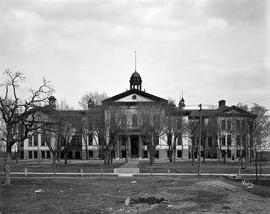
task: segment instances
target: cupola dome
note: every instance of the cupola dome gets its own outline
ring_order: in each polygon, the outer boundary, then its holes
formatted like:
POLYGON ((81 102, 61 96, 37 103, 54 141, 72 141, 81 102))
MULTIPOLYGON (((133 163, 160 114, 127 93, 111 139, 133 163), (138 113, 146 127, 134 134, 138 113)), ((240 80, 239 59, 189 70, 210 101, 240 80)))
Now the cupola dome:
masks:
POLYGON ((140 74, 136 71, 131 75, 130 79, 129 83, 130 81, 130 89, 136 89, 141 90, 142 80, 140 74))

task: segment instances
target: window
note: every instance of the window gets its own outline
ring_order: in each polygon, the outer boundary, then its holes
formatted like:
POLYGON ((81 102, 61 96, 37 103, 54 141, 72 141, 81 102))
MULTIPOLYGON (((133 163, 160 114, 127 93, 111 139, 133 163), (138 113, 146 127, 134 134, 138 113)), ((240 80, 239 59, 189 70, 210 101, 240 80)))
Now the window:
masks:
POLYGON ((132 116, 132 125, 133 127, 137 127, 138 125, 138 121, 137 116, 138 115, 134 114, 132 116))
POLYGON ((236 122, 236 130, 239 131, 240 129, 240 121, 238 119, 236 122))
POLYGON ((93 151, 91 150, 88 151, 89 157, 89 158, 93 158, 93 151))
POLYGON ((71 151, 69 151, 68 156, 69 159, 73 159, 73 152, 71 151))
POLYGON ((121 145, 124 146, 126 145, 127 140, 127 136, 120 136, 121 145))
POLYGON ((177 145, 182 145, 182 138, 180 137, 178 138, 177 139, 177 145))
POLYGON ((88 143, 89 145, 93 145, 93 134, 91 132, 88 136, 88 143))
POLYGON ((44 159, 45 159, 45 151, 41 151, 41 158, 44 159))
POLYGON ((227 145, 230 146, 231 146, 231 135, 227 135, 227 145))
POLYGON ((28 139, 28 146, 32 146, 32 136, 29 136, 28 139))
POLYGON ((144 158, 148 158, 148 151, 143 151, 143 156, 144 158))
POLYGON ((34 151, 34 159, 37 159, 38 158, 38 154, 37 151, 34 151))
POLYGON ((46 136, 45 135, 41 135, 41 146, 45 146, 46 140, 46 136))
POLYGON ((38 133, 34 134, 34 146, 37 146, 38 144, 38 134, 36 134, 38 133))
POLYGON ((159 145, 159 136, 157 135, 154 136, 154 141, 155 145, 159 145))
POLYGON ((155 152, 155 158, 159 158, 159 151, 157 149, 155 152))
POLYGON ((241 142, 241 140, 240 135, 237 135, 236 138, 236 145, 239 146, 240 146, 241 142))
POLYGON ((126 151, 124 150, 121 151, 122 158, 126 158, 126 151))
POLYGON ((246 135, 242 135, 242 145, 246 145, 246 135))
POLYGON ((147 144, 146 139, 145 138, 141 138, 143 139, 143 145, 146 146, 147 144))
POLYGON ((117 157, 115 155, 115 151, 111 151, 111 157, 113 158, 117 157))
POLYGON ((229 119, 227 122, 227 131, 231 131, 231 121, 229 119))
POLYGON ((24 151, 21 151, 20 154, 20 159, 24 159, 24 151))
POLYGON ((171 157, 170 156, 170 150, 167 150, 167 158, 171 157))
POLYGON ((208 139, 208 146, 211 147, 212 147, 212 136, 209 136, 208 139))
POLYGON ((64 151, 61 151, 60 153, 60 157, 62 160, 65 156, 65 155, 64 151))
POLYGON ((245 129, 243 128, 247 127, 246 121, 244 120, 242 120, 242 124, 240 125, 242 125, 242 129, 245 129))
POLYGON ((227 157, 231 157, 231 150, 228 149, 227 152, 227 157))
POLYGON ((76 151, 75 154, 75 159, 81 159, 81 155, 80 151, 76 151))
POLYGON ((78 135, 76 132, 76 144, 74 145, 81 147, 82 145, 82 136, 79 132, 78 135))
POLYGON ((221 125, 221 130, 224 131, 226 130, 226 121, 224 120, 222 120, 221 125))
POLYGON ((207 117, 205 120, 204 118, 204 123, 205 127, 207 127, 209 123, 209 119, 207 117))
POLYGON ((223 159, 226 155, 226 151, 224 150, 222 150, 222 157, 223 159))
POLYGON ((225 146, 226 144, 226 142, 225 135, 222 135, 222 146, 225 146))
POLYGON ((28 154, 28 158, 31 159, 32 159, 32 151, 29 151, 28 154))
POLYGON ((177 156, 178 158, 182 158, 182 150, 177 150, 177 156))
POLYGON ((240 157, 240 154, 241 150, 239 149, 237 149, 236 153, 236 157, 240 157))
POLYGON ((47 153, 46 156, 47 154, 47 159, 50 159, 50 151, 45 152, 47 153))
POLYGON ((82 137, 81 133, 76 133, 76 134, 72 136, 71 142, 71 146, 76 147, 81 147, 82 145, 82 137))

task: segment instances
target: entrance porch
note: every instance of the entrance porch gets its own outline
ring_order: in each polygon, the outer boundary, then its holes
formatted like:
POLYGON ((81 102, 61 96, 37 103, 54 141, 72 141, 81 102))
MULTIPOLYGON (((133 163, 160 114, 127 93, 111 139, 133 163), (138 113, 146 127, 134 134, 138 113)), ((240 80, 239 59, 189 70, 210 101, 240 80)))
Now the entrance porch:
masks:
POLYGON ((126 158, 134 158, 132 159, 139 158, 143 158, 144 145, 143 144, 141 135, 138 133, 130 133, 132 134, 120 135, 119 134, 116 151, 116 157, 117 159, 126 158))

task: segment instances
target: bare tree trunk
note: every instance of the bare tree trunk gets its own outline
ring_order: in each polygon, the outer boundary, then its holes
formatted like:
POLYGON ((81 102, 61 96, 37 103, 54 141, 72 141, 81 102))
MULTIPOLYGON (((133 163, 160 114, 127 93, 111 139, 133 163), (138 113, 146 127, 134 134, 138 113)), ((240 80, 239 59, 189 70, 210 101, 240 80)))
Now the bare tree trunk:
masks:
POLYGON ((257 160, 257 151, 255 148, 255 164, 256 178, 256 183, 258 180, 258 173, 257 160))
POLYGON ((194 157, 194 149, 192 145, 191 151, 192 149, 191 153, 192 157, 192 167, 194 164, 194 160, 195 162, 194 157))
POLYGON ((128 155, 127 146, 127 142, 125 142, 125 153, 126 153, 125 158, 126 164, 128 161, 128 155))
POLYGON ((18 144, 16 154, 16 164, 20 163, 19 162, 20 156, 21 146, 21 142, 18 142, 18 144))
POLYGON ((110 153, 109 155, 110 151, 107 149, 108 150, 104 151, 104 165, 109 165, 110 161, 110 153))
POLYGON ((85 145, 86 159, 87 161, 89 159, 88 148, 87 142, 86 141, 85 145))
POLYGON ((173 162, 175 165, 176 157, 176 139, 173 144, 173 162))
POLYGON ((52 153, 53 157, 53 164, 54 170, 54 174, 56 174, 56 160, 57 152, 53 151, 52 153))
POLYGON ((205 163, 205 155, 206 157, 205 153, 206 155, 205 148, 206 150, 205 146, 205 142, 206 140, 204 136, 203 139, 203 163, 205 163))
POLYGON ((171 144, 167 145, 169 146, 169 150, 168 148, 169 154, 169 162, 172 163, 172 145, 171 144))
POLYGON ((262 176, 262 160, 263 152, 261 150, 260 155, 260 176, 262 176))
POLYGON ((6 150, 5 165, 4 172, 5 170, 5 184, 10 184, 10 172, 11 156, 11 147, 9 146, 7 146, 6 150))
POLYGON ((151 166, 154 165, 155 157, 155 147, 151 145, 149 145, 148 148, 149 154, 150 156, 149 161, 150 159, 150 164, 151 166))
POLYGON ((64 154, 65 161, 65 165, 67 165, 67 161, 68 157, 67 158, 68 154, 67 142, 65 140, 65 156, 64 154))
POLYGON ((57 158, 58 164, 60 161, 61 157, 61 153, 58 148, 57 154, 57 158))
POLYGON ((250 152, 249 156, 249 160, 251 164, 252 162, 252 150, 253 152, 251 145, 250 147, 249 154, 250 152))

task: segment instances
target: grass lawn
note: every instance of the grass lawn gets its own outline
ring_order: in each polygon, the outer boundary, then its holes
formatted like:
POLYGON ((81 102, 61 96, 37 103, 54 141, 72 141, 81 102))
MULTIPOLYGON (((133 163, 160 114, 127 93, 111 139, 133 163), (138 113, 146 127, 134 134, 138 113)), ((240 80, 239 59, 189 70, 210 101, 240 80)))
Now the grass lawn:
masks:
POLYGON ((101 178, 93 178, 87 177, 83 178, 45 178, 41 179, 27 178, 13 179, 11 185, 0 185, 0 214, 19 213, 87 213, 91 214, 100 213, 113 213, 117 214, 136 213, 144 213, 153 214, 160 213, 164 214, 187 213, 269 213, 270 209, 270 182, 268 181, 259 183, 263 186, 257 185, 252 189, 245 189, 239 181, 228 180, 224 178, 186 177, 177 178, 157 177, 144 177, 122 178, 111 177, 101 178), (161 199, 161 203, 151 204, 148 199, 154 199, 152 198, 161 199), (34 191, 41 188, 44 192, 38 193, 35 198, 34 191), (129 206, 124 204, 127 198, 131 198, 129 206), (260 193, 263 188, 264 192, 260 193))
MULTIPOLYGON (((103 174, 104 173, 112 173, 114 168, 117 168, 124 164, 124 161, 121 162, 119 161, 109 165, 104 166, 102 161, 98 160, 80 161, 69 161, 67 165, 64 164, 63 160, 61 160, 61 162, 56 164, 56 172, 64 172, 79 173, 82 168, 83 172, 96 173, 100 173, 102 169, 103 174)), ((11 172, 24 172, 25 168, 27 168, 28 172, 54 172, 54 168, 51 162, 45 161, 47 162, 41 161, 42 162, 34 161, 36 162, 30 161, 20 161, 17 165, 14 160, 13 162, 12 160, 11 168, 11 172)), ((3 171, 3 163, 1 163, 1 171, 3 171)))
MULTIPOLYGON (((192 167, 192 161, 177 161, 175 164, 167 162, 157 162, 155 163, 153 168, 153 172, 166 173, 167 173, 169 168, 171 173, 197 173, 197 170, 198 166, 196 161, 192 167)), ((239 169, 239 162, 226 162, 225 166, 222 162, 214 162, 206 161, 206 163, 202 163, 201 166, 201 172, 204 173, 226 173, 237 174, 239 169)), ((245 163, 242 165, 246 168, 241 170, 241 173, 246 174, 255 173, 255 168, 254 163, 245 163)), ((140 172, 147 172, 147 173, 151 172, 151 168, 149 164, 149 161, 140 161, 139 168, 140 168, 140 172)), ((266 162, 262 163, 262 173, 270 173, 270 164, 269 162, 266 162)), ((258 169, 258 174, 259 172, 259 167, 258 169)))

